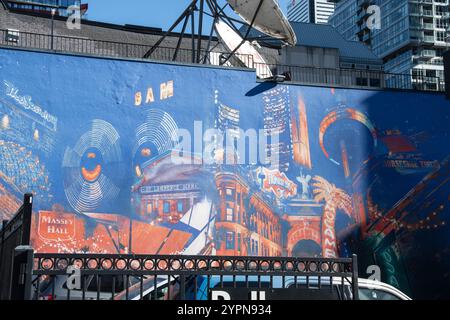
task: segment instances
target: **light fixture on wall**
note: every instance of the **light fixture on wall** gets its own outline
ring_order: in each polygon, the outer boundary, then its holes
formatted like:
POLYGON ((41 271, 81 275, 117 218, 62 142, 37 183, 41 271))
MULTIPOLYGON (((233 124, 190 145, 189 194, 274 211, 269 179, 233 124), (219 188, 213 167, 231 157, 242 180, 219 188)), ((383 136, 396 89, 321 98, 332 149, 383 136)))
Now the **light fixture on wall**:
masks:
POLYGON ((262 79, 266 82, 270 82, 281 83, 288 81, 292 81, 292 77, 290 72, 288 71, 280 74, 276 74, 273 76, 268 78, 262 79))

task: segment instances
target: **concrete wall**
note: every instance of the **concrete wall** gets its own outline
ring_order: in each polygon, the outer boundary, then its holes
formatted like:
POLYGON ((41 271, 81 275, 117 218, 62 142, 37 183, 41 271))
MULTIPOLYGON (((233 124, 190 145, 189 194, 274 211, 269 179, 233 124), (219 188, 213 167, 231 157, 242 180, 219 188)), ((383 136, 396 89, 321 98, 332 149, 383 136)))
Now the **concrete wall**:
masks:
POLYGON ((17 205, 25 192, 34 192, 33 246, 40 252, 157 253, 260 255, 317 255, 329 257, 359 254, 363 278, 368 265, 380 265, 383 280, 418 298, 448 298, 450 256, 446 253, 450 244, 449 161, 449 104, 444 95, 432 94, 326 88, 255 82, 254 72, 218 68, 119 60, 0 49, 0 200, 10 205, 0 207, 4 211, 17 205), (307 221, 314 221, 316 228, 297 232, 289 232, 302 229, 307 221), (219 138, 227 133, 243 144, 219 138), (270 149, 270 165, 265 153, 270 149), (243 142, 245 132, 250 139, 243 142))
POLYGON ((330 48, 324 48, 310 47, 300 46, 293 48, 284 48, 281 52, 281 63, 285 65, 291 65, 311 67, 322 68, 327 68, 340 69, 340 54, 338 49, 330 48))

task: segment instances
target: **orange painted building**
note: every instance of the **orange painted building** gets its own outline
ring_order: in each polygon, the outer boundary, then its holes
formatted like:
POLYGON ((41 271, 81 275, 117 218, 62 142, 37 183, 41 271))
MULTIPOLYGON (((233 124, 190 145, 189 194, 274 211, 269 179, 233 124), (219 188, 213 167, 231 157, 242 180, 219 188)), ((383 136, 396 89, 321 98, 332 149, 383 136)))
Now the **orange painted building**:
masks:
POLYGON ((216 240, 216 255, 271 256, 282 256, 281 229, 280 219, 276 214, 270 204, 259 194, 250 192, 250 188, 247 182, 238 173, 231 173, 223 172, 216 175, 215 179, 220 199, 220 204, 218 210, 218 215, 215 225, 217 237, 216 240))
POLYGON ((288 256, 294 256, 295 246, 301 241, 310 240, 316 243, 318 247, 322 247, 322 233, 321 229, 322 221, 322 217, 318 216, 290 216, 285 219, 292 225, 287 237, 288 239, 287 248, 288 256))
MULTIPOLYGON (((132 187, 132 192, 135 195, 132 200, 135 211, 145 221, 150 221, 156 223, 164 223, 177 224, 183 216, 193 208, 195 204, 199 202, 204 195, 199 184, 192 181, 197 174, 201 174, 201 167, 198 165, 175 165, 172 161, 172 154, 168 153, 149 164, 142 170, 142 174, 139 182, 132 187), (189 175, 184 173, 189 171, 189 175)), ((200 161, 193 157, 185 155, 185 161, 200 161)))
POLYGON ((302 98, 300 96, 298 99, 298 107, 296 111, 293 107, 291 114, 291 131, 293 149, 293 153, 294 161, 308 169, 312 169, 312 164, 310 146, 309 132, 307 115, 306 110, 306 106, 302 98))
POLYGON ((200 195, 200 190, 198 184, 192 183, 181 182, 179 183, 170 183, 163 185, 145 186, 141 188, 141 197, 139 214, 143 217, 148 217, 153 221, 160 222, 166 222, 174 224, 178 223, 181 218, 199 201, 200 195))

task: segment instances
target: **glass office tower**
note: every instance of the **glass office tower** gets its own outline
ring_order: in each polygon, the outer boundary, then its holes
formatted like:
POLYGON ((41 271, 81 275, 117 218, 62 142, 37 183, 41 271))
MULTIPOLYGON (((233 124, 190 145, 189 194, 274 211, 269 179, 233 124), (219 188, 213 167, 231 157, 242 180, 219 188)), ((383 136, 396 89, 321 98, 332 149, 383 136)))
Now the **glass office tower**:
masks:
POLYGON ((79 6, 81 5, 81 0, 8 0, 8 5, 13 9, 22 10, 32 12, 38 12, 40 13, 51 12, 52 9, 57 9, 57 15, 67 15, 67 8, 74 5, 79 6))
POLYGON ((334 15, 330 17, 329 21, 346 39, 362 41, 370 47, 377 56, 384 59, 385 63, 384 68, 387 73, 409 73, 413 75, 412 82, 426 82, 429 88, 433 89, 442 84, 444 76, 443 67, 443 54, 450 43, 447 36, 449 7, 449 0, 342 0, 338 2, 334 15), (379 6, 381 15, 381 29, 372 29, 369 19, 373 18, 367 9, 373 5, 379 6), (442 78, 441 83, 438 83, 437 77, 442 78))
POLYGON ((292 0, 288 7, 288 20, 296 22, 315 23, 324 24, 328 23, 328 18, 333 14, 335 5, 334 3, 327 0, 292 0))

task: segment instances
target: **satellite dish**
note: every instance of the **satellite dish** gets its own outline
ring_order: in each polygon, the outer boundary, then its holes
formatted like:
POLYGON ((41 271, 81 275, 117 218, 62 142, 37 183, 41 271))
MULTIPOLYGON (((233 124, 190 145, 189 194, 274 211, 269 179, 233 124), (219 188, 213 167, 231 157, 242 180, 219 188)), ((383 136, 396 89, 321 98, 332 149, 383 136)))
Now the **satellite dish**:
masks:
POLYGON ((277 39, 283 40, 291 46, 295 46, 297 42, 296 35, 288 20, 283 13, 276 0, 264 0, 254 21, 253 20, 260 4, 260 1, 254 0, 227 0, 227 1, 234 11, 246 22, 250 25, 253 22, 253 28, 277 39))
POLYGON ((265 60, 259 53, 251 44, 249 41, 246 41, 241 45, 243 38, 232 29, 224 22, 219 20, 219 21, 215 23, 215 29, 218 36, 230 52, 234 52, 236 48, 238 48, 236 51, 236 57, 245 65, 250 68, 256 67, 257 76, 262 79, 272 77, 273 75, 265 60), (252 56, 252 59, 247 59, 248 56, 252 56))

